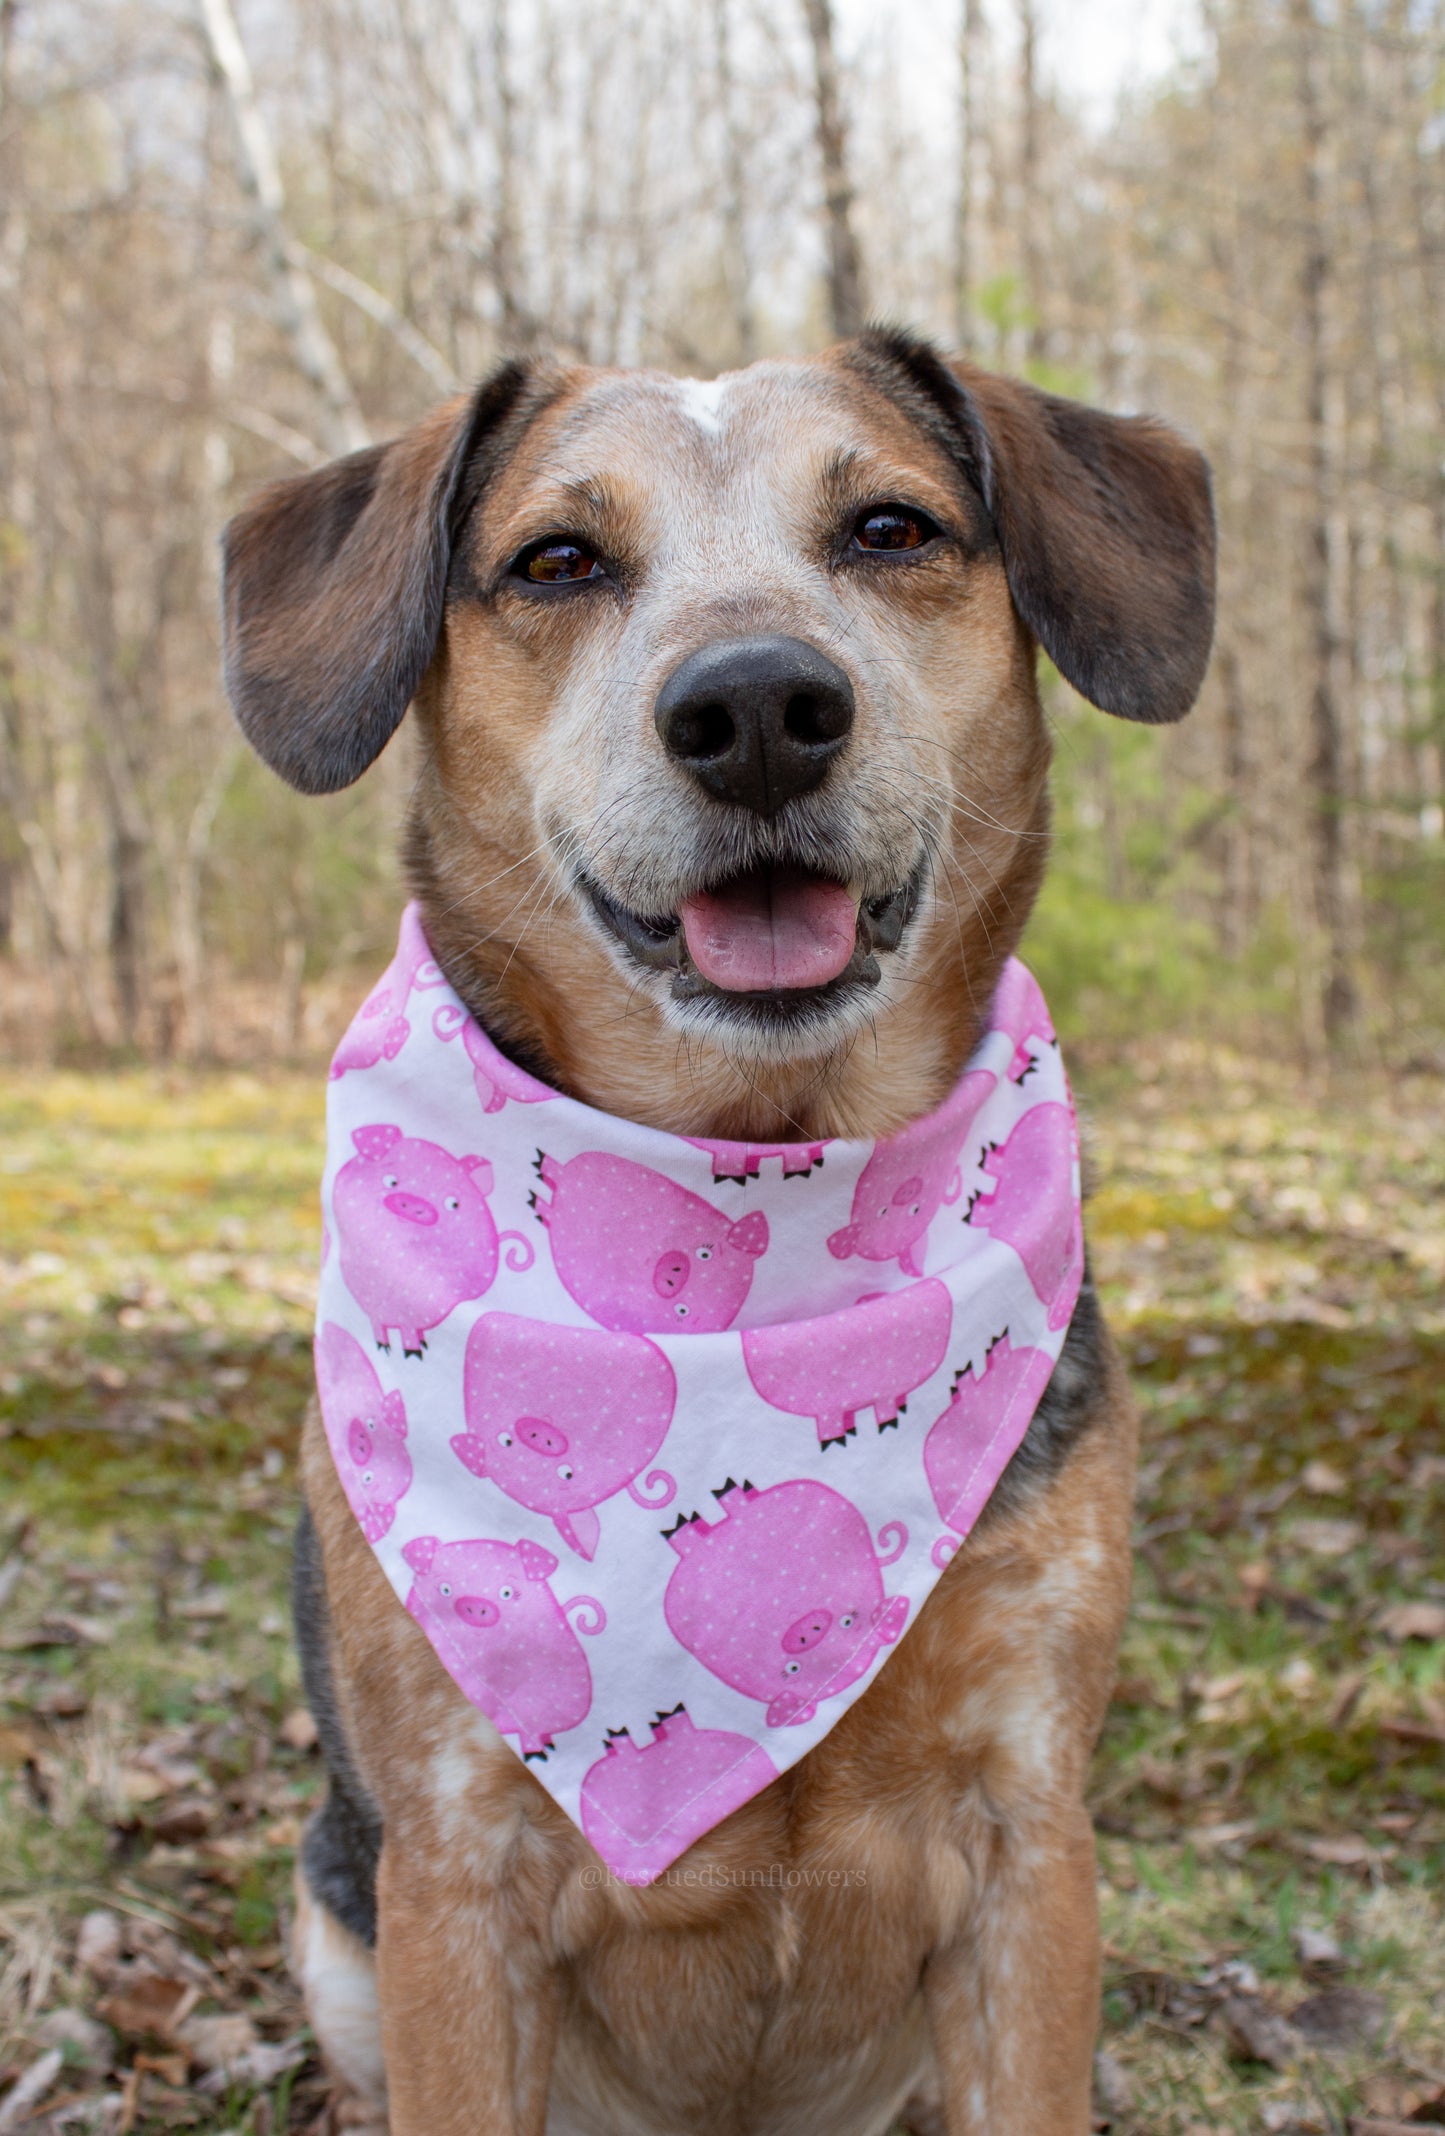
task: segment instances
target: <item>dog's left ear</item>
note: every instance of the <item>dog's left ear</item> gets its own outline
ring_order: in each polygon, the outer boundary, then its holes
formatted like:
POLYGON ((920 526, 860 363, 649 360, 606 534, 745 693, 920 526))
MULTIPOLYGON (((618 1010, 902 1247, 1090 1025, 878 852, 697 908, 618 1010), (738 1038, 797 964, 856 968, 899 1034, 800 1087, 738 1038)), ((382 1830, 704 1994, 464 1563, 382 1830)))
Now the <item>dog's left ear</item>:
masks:
POLYGON ((357 779, 391 739, 431 659, 440 634, 453 541, 481 486, 527 418, 548 395, 529 366, 509 362, 473 393, 442 404, 389 444, 363 449, 307 475, 271 484, 230 521, 223 536, 223 622, 225 681, 237 718, 257 752, 289 783, 308 794, 336 791, 357 779))
POLYGON ((1016 610, 1066 679, 1098 708, 1134 720, 1160 724, 1182 718, 1197 697, 1208 663, 1214 618, 1215 528, 1209 468, 1202 455, 1166 425, 1147 418, 1114 416, 963 362, 949 366, 930 345, 907 335, 874 332, 851 345, 863 374, 901 400, 956 459, 980 493, 992 519, 1016 610))

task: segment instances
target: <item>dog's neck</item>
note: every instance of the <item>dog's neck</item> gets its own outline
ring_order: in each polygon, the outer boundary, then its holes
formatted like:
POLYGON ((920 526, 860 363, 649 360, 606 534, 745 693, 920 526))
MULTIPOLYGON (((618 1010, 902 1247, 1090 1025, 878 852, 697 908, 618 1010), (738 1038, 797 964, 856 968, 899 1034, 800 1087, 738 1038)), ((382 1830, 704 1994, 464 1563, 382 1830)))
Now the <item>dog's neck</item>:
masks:
POLYGON ((1002 965, 1015 949, 1044 869, 1048 804, 1042 778, 1006 866, 983 885, 941 865, 898 1000, 834 1054, 778 1064, 743 1058, 708 1040, 678 1033, 640 986, 629 986, 605 947, 540 864, 517 855, 466 819, 424 775, 407 835, 407 866, 433 952, 459 996, 503 1050, 550 1085, 607 1112, 676 1133, 765 1142, 888 1135, 942 1103, 977 1043, 1002 965))

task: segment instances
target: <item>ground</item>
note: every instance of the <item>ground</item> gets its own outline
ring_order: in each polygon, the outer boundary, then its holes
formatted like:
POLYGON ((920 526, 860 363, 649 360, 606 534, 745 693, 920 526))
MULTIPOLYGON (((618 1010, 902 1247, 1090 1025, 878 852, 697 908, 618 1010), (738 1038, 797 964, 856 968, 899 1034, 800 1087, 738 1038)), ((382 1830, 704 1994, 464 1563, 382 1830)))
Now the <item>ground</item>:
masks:
MULTIPOLYGON (((1091 1240, 1103 1292, 1141 1397, 1145 1425, 1134 1608, 1093 1780, 1107 1963, 1096 2126, 1166 2136, 1255 2131, 1373 2132, 1445 2124, 1445 1158, 1439 1079, 1314 1088, 1282 1068, 1178 1046, 1146 1049, 1079 1074, 1092 1156, 1091 1240)), ((322 2132, 326 2095, 283 1963, 292 1852, 320 1778, 286 1624, 296 1431, 308 1389, 321 1077, 11 1074, 0 1091, 0 2130, 322 2132)))

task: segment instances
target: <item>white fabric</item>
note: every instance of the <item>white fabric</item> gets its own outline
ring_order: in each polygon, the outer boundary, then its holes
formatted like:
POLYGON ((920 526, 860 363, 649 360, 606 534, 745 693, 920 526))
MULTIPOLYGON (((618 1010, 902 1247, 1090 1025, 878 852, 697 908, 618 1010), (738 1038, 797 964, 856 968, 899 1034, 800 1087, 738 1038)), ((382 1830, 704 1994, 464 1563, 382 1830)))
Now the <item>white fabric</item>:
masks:
POLYGON ((986 1036, 946 1105, 888 1142, 762 1146, 686 1140, 600 1113, 541 1085, 500 1056, 442 977, 409 907, 394 962, 337 1049, 330 1088, 317 1363, 325 1427, 346 1494, 387 1576, 467 1698, 491 1719, 620 1878, 650 1883, 692 1842, 824 1737, 887 1659, 1020 1443, 1061 1348, 1082 1275, 1076 1120, 1053 1032, 1037 985, 1017 961, 1005 969, 986 1036))

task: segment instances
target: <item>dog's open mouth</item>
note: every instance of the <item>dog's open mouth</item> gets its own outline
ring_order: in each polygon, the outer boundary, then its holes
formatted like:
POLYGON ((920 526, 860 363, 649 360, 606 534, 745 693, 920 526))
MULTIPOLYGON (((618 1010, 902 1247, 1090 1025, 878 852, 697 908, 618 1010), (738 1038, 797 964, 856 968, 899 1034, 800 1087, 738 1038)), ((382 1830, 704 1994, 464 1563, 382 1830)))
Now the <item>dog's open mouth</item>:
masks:
POLYGON ((768 863, 728 877, 684 898, 674 914, 641 916, 622 906, 585 873, 579 882, 599 918, 637 961, 652 969, 674 972, 673 995, 678 1001, 712 997, 750 1002, 791 1003, 828 997, 853 986, 876 987, 881 976, 877 952, 895 950, 917 906, 922 870, 892 893, 862 900, 838 881, 801 868, 768 863))

